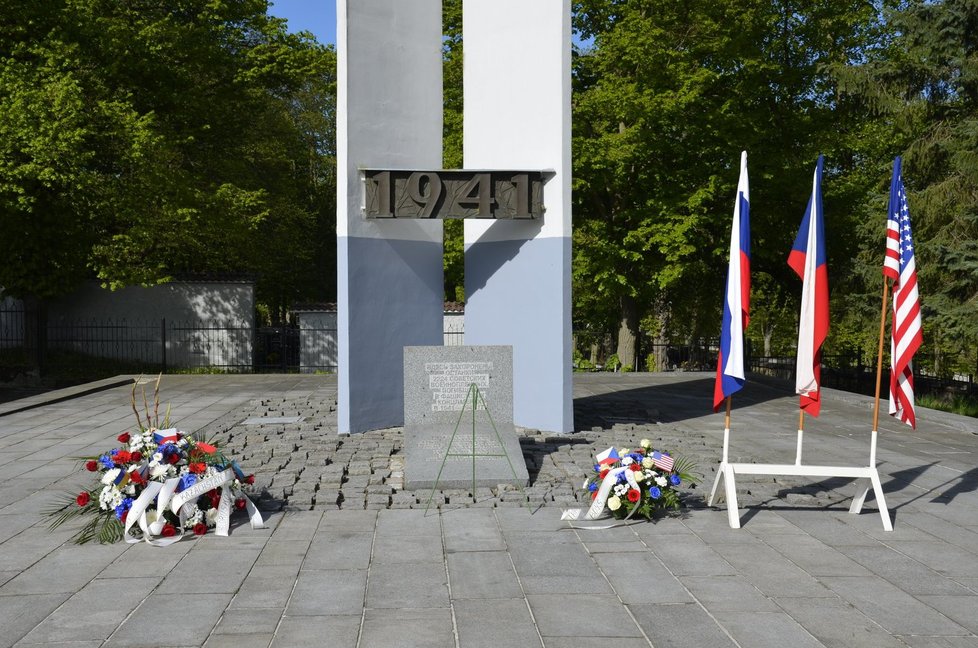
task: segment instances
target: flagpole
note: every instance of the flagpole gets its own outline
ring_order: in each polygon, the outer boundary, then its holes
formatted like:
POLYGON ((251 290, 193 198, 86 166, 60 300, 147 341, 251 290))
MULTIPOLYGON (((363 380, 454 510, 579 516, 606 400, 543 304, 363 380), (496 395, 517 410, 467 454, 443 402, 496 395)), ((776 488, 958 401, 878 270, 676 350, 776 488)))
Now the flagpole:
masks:
POLYGON ((724 432, 722 463, 726 464, 728 460, 729 435, 730 429, 731 412, 732 396, 727 396, 726 399, 725 425, 724 432))
POLYGON ((871 436, 870 461, 870 466, 875 466, 876 462, 876 451, 878 431, 878 425, 880 405, 880 397, 885 330, 888 300, 888 281, 884 275, 883 281, 882 302, 879 334, 874 406, 873 419, 873 424, 871 436))
POLYGON ((804 425, 804 410, 799 408, 799 418, 797 439, 796 458, 795 465, 801 465, 802 453, 802 448, 804 425))

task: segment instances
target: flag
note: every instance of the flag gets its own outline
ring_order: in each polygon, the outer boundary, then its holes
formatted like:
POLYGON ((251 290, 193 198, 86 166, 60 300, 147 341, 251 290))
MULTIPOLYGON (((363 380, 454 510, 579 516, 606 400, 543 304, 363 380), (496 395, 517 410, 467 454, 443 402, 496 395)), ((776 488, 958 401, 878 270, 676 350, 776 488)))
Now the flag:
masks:
POLYGON ((657 451, 653 451, 650 456, 652 460, 653 465, 664 471, 672 471, 674 464, 674 459, 667 454, 657 451))
POLYGON ((803 411, 817 417, 820 412, 820 370, 821 348, 829 329, 829 301, 821 186, 824 157, 819 155, 813 181, 812 193, 798 233, 788 259, 788 264, 803 281, 799 326, 796 367, 796 391, 800 396, 800 406, 803 411))
POLYGON ((735 201, 731 231, 728 268, 722 314, 722 323, 714 397, 714 412, 719 411, 724 399, 742 388, 745 381, 743 334, 749 321, 750 277, 750 249, 749 194, 746 150, 741 155, 740 177, 735 201))
POLYGON ((615 447, 609 447, 608 449, 595 455, 599 465, 610 465, 619 462, 620 457, 615 447))
POLYGON ((884 275, 894 280, 891 350, 890 395, 889 413, 915 428, 914 387, 912 368, 912 357, 922 343, 922 329, 914 250, 909 211, 901 173, 901 159, 898 155, 894 162, 887 222, 887 247, 883 270, 884 275))

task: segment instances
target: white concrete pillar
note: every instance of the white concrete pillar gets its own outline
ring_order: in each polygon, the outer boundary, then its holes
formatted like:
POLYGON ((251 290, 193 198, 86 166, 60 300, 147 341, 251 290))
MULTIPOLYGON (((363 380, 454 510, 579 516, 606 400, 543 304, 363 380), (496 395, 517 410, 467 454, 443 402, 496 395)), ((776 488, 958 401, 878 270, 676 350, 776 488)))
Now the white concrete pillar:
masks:
POLYGON ((537 221, 465 221, 466 345, 512 345, 514 350, 514 424, 559 433, 573 431, 571 322, 570 97, 571 15, 570 0, 465 0, 463 6, 464 80, 464 164, 467 169, 552 169, 555 173, 544 188, 545 216, 537 221))
POLYGON ((338 394, 338 425, 340 434, 403 425, 403 347, 407 345, 438 345, 442 343, 443 278, 441 221, 400 220, 363 220, 361 213, 362 193, 359 168, 440 168, 442 160, 442 41, 441 0, 337 0, 337 48, 338 70, 337 122, 337 166, 338 394))

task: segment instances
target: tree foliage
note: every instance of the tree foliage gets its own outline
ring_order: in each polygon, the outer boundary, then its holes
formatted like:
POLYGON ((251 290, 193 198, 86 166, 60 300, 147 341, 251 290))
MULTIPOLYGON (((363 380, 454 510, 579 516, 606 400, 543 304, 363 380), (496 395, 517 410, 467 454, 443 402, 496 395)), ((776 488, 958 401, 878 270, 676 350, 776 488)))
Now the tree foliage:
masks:
POLYGON ((0 283, 9 294, 48 297, 67 292, 79 281, 94 275, 110 286, 160 283, 179 273, 250 271, 259 275, 259 298, 277 307, 332 277, 332 247, 328 243, 334 216, 333 107, 335 100, 335 55, 307 34, 288 34, 283 20, 268 16, 266 0, 39 0, 30 3, 6 0, 0 3, 0 236, 0 283))

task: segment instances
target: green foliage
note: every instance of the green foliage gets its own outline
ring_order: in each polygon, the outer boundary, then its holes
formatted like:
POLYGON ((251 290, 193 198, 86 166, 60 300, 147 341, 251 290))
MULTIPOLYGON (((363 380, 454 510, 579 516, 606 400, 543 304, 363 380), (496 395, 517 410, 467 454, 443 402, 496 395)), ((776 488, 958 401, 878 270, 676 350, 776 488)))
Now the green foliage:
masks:
POLYGON ((266 0, 157 2, 150 0, 108 4, 99 0, 45 0, 6 7, 0 34, 0 231, 0 252, 8 262, 0 268, 0 282, 11 295, 55 296, 93 275, 109 286, 161 283, 178 273, 251 271, 259 274, 259 298, 276 307, 310 290, 332 272, 330 236, 334 215, 333 106, 335 102, 335 54, 308 35, 287 34, 284 21, 266 16, 266 0))
POLYGON ((69 493, 63 493, 56 502, 42 513, 49 518, 49 528, 53 530, 67 523, 76 523, 81 519, 88 518, 71 539, 78 544, 86 544, 94 540, 102 544, 108 544, 116 542, 122 539, 124 530, 123 526, 116 517, 113 510, 99 511, 98 498, 102 487, 97 487, 87 491, 91 500, 85 507, 79 506, 76 500, 77 495, 69 493))
MULTIPOLYGON (((576 29, 595 40, 592 48, 576 52, 574 67, 575 254, 574 273, 577 316, 605 323, 624 297, 635 298, 643 310, 639 318, 654 313, 667 334, 693 335, 719 329, 719 308, 740 150, 750 151, 753 268, 775 278, 768 292, 773 310, 798 298, 784 261, 810 192, 811 172, 818 152, 830 155, 845 143, 845 130, 855 117, 840 111, 826 61, 850 61, 867 42, 873 7, 848 1, 824 0, 799 11, 780 2, 694 2, 583 0, 576 2, 576 29)), ((839 234, 830 253, 834 259, 849 259, 849 239, 839 234)), ((845 232, 845 196, 833 198, 841 203, 832 227, 845 232)))
POLYGON ((916 404, 923 407, 949 412, 960 415, 978 418, 978 400, 973 396, 962 394, 941 395, 921 394, 916 397, 916 404))
MULTIPOLYGON (((443 136, 443 166, 447 169, 463 167, 463 53, 462 30, 462 0, 442 0, 443 32, 443 81, 444 103, 443 136)), ((460 220, 447 220, 443 222, 444 232, 444 274, 445 300, 463 302, 465 298, 464 285, 464 223, 460 220)))

